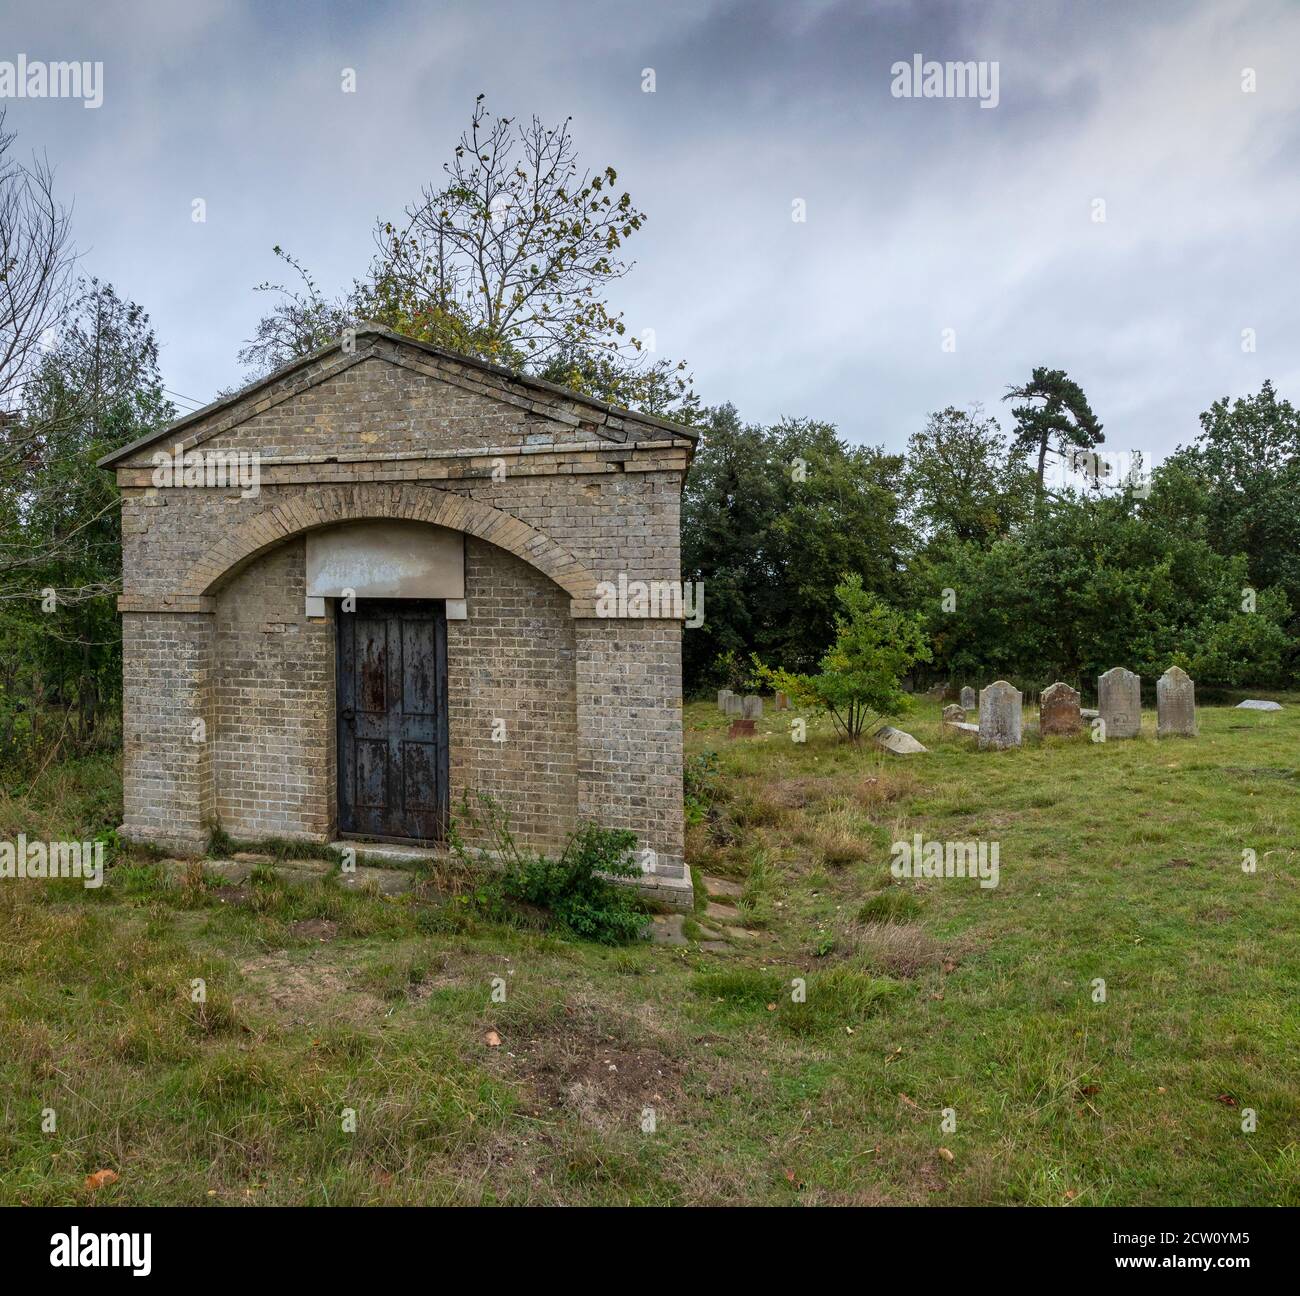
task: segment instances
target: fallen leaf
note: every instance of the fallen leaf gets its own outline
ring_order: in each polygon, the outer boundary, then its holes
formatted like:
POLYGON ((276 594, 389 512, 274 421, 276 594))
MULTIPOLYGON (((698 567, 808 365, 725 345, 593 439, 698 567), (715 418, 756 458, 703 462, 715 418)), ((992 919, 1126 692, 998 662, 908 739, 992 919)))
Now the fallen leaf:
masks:
POLYGON ((110 1169, 104 1169, 88 1175, 85 1180, 85 1187, 91 1190, 97 1190, 102 1187, 109 1185, 118 1181, 119 1175, 110 1169))
POLYGON ((1219 1094, 1215 1100, 1229 1107, 1237 1107, 1238 1103, 1236 1099, 1229 1095, 1225 1094, 1219 1094))
POLYGON ((1083 1087, 1080 1091, 1081 1094, 1086 1096, 1095 1094, 1100 1092, 1101 1085, 1091 1084, 1083 1087))

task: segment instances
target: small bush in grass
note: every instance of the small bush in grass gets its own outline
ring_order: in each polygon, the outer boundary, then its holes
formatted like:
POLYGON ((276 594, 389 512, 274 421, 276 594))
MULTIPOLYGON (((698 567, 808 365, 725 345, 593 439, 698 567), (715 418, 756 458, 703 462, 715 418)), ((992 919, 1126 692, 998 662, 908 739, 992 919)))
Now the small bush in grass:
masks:
POLYGON ((922 910, 922 902, 911 892, 899 887, 889 887, 867 898, 860 908, 857 916, 859 921, 865 923, 902 923, 914 920, 922 910))
POLYGON ((717 752, 707 751, 692 757, 686 761, 683 772, 685 821, 689 825, 703 822, 708 816, 709 810, 717 798, 720 769, 717 752))
POLYGON ((558 859, 519 846, 513 838, 506 813, 486 794, 479 794, 477 808, 463 797, 461 811, 463 820, 492 845, 478 851, 474 860, 454 824, 449 834, 450 844, 467 869, 479 871, 482 880, 475 894, 479 908, 512 921, 527 916, 527 907, 548 912, 561 927, 581 938, 608 945, 624 944, 642 937, 650 920, 644 904, 635 892, 610 880, 614 877, 633 878, 642 874, 632 855, 638 843, 634 832, 585 824, 569 836, 558 859))

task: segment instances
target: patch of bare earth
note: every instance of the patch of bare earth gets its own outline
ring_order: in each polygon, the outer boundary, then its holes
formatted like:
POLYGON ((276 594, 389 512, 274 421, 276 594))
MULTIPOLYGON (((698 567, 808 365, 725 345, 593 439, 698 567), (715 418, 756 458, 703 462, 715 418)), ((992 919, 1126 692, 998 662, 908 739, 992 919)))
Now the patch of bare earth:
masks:
POLYGON ((533 1022, 526 1034, 512 1036, 508 1028, 502 1028, 499 1061, 511 1078, 524 1086, 535 1105, 534 1113, 564 1112, 603 1133, 641 1120, 645 1107, 661 1111, 680 1097, 687 1068, 685 1060, 671 1056, 652 1041, 633 1038, 587 1011, 575 1008, 543 1026, 533 1022))
POLYGON ((280 950, 241 962, 239 968, 248 986, 238 999, 253 1007, 270 1008, 297 1024, 312 1024, 327 1016, 357 1020, 382 1013, 383 1005, 376 996, 355 988, 341 970, 332 965, 323 951, 309 953, 302 959, 292 959, 287 951, 280 950))
POLYGON ((295 938, 322 943, 332 941, 337 936, 338 924, 333 920, 315 918, 293 922, 288 930, 295 938))

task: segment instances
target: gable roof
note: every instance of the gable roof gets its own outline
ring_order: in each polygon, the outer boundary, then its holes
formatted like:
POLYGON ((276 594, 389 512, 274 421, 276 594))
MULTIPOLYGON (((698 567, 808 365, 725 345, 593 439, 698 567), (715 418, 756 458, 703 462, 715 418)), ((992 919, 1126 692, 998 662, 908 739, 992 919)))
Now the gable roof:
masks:
MULTIPOLYGON (((513 385, 549 398, 557 398, 589 409, 604 423, 609 420, 640 425, 698 442, 700 433, 686 426, 655 416, 628 410, 582 394, 557 384, 474 357, 400 334, 374 323, 362 323, 355 331, 355 338, 374 337, 493 375, 513 385)), ((213 402, 100 458, 96 465, 111 469, 155 442, 163 440, 247 401, 261 391, 279 383, 299 370, 317 363, 342 349, 343 343, 339 340, 290 362, 229 396, 213 402)), ((328 371, 320 380, 333 375, 328 371)))

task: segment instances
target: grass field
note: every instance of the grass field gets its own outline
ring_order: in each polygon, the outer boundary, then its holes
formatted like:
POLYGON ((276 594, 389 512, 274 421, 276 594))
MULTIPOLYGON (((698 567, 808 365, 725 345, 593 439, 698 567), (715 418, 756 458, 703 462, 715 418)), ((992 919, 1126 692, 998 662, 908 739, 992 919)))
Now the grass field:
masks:
MULTIPOLYGON (((923 701, 903 723, 931 752, 903 760, 845 746, 814 722, 805 745, 790 742, 787 718, 768 714, 755 740, 730 743, 714 706, 687 706, 687 756, 717 752, 716 770, 693 799, 688 853, 696 870, 741 884, 741 922, 688 921, 688 945, 606 949, 482 922, 423 888, 394 899, 345 891, 332 880, 295 885, 265 866, 236 888, 193 871, 179 879, 148 858, 121 859, 101 892, 69 883, 0 882, 0 1201, 7 1203, 759 1203, 1300 1204, 1300 697, 1276 714, 1203 707, 1198 740, 1139 741, 1038 743, 995 755, 939 733, 938 704, 923 701), (996 840, 1001 872, 996 890, 962 878, 897 883, 888 869, 892 841, 996 840), (83 1180, 104 1168, 120 1179, 92 1193, 83 1180), (206 1003, 191 1002, 193 979, 206 981, 206 1003)), ((100 758, 49 770, 37 785, 0 796, 0 839, 81 836, 119 822, 116 766, 100 758)))

